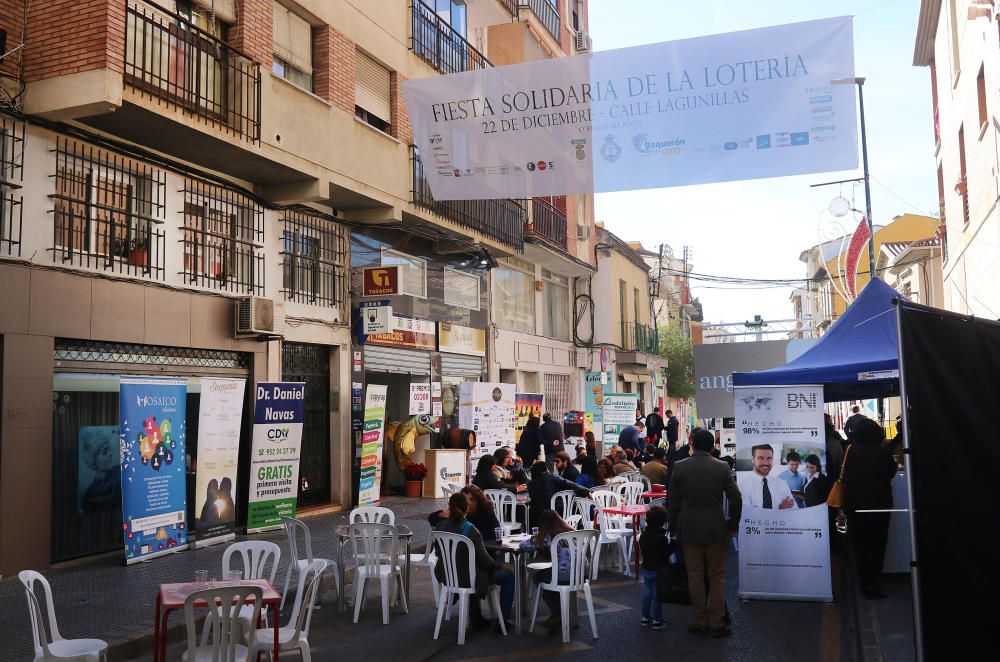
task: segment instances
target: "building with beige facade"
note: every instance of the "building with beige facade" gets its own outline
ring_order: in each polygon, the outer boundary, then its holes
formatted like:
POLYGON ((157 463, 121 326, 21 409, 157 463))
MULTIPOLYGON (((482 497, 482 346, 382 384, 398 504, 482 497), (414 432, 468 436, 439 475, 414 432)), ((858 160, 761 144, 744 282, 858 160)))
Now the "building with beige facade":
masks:
MULTIPOLYGON (((544 391, 566 408, 578 404, 581 356, 573 341, 571 309, 582 280, 594 271, 591 198, 435 202, 426 183, 399 89, 404 80, 587 50, 585 3, 530 0, 435 1, 259 0, 88 0, 36 3, 1 1, 0 28, 6 32, 8 53, 0 64, 0 101, 3 109, 0 148, 0 376, 0 575, 121 548, 121 512, 79 513, 76 504, 79 427, 117 425, 117 375, 168 375, 188 378, 188 417, 197 417, 199 376, 228 375, 255 381, 304 381, 307 394, 298 494, 299 509, 348 507, 358 494, 358 389, 369 383, 388 385, 391 417, 408 417, 403 400, 412 381, 502 378, 544 391), (360 303, 382 298, 390 300, 398 328, 374 338, 355 333, 360 303), (385 297, 365 297, 363 273, 368 266, 396 266, 399 288, 385 297), (518 295, 517 315, 506 315, 504 287, 518 295)), ((247 485, 250 425, 245 412, 241 433, 239 489, 247 485)), ((237 525, 245 521, 244 491, 237 498, 237 525)))

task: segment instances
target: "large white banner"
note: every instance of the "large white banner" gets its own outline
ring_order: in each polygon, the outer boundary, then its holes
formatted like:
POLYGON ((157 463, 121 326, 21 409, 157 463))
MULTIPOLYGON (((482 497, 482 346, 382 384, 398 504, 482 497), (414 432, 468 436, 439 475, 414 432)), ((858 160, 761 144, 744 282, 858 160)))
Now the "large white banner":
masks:
POLYGON ((459 424, 461 428, 474 430, 476 436, 477 448, 470 451, 470 459, 493 453, 498 449, 505 446, 513 448, 515 444, 514 433, 517 420, 515 411, 516 393, 516 386, 512 384, 472 382, 462 382, 460 386, 459 399, 459 424))
POLYGON ((812 456, 824 467, 824 447, 823 390, 821 386, 735 387, 737 481, 744 500, 739 532, 739 594, 743 597, 832 601, 830 565, 828 508, 824 503, 806 508, 806 485, 810 478, 805 459, 812 456))
POLYGON ((245 379, 206 378, 201 379, 201 388, 196 452, 197 463, 195 497, 195 527, 197 534, 196 547, 219 543, 234 538, 235 509, 239 447, 245 388, 245 379))
POLYGON ((839 17, 553 59, 405 81, 402 87, 426 178, 437 200, 511 198, 653 188, 845 170, 858 167, 854 85, 832 85, 831 80, 854 77, 852 17, 839 17))

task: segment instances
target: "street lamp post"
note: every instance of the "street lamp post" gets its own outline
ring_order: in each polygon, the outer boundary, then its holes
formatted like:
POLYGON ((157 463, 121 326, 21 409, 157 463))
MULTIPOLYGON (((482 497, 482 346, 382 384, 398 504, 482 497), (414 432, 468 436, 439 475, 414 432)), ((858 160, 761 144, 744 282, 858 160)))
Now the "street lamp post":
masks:
POLYGON ((857 85, 859 101, 863 166, 863 179, 865 187, 866 209, 866 217, 869 233, 868 245, 869 253, 869 280, 876 278, 874 247, 874 233, 871 209, 870 180, 867 150, 866 130, 863 95, 863 86, 866 80, 864 77, 854 77, 831 80, 831 84, 850 84, 857 85))

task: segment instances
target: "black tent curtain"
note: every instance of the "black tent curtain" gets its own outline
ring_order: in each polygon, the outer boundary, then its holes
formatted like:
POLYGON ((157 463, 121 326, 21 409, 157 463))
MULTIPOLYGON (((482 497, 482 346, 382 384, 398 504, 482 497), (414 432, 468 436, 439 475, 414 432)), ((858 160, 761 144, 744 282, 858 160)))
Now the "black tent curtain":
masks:
POLYGON ((1000 499, 1000 435, 996 418, 1000 400, 1000 323, 964 316, 907 302, 898 303, 898 328, 904 419, 910 452, 908 462, 914 512, 917 564, 914 603, 922 634, 923 660, 944 660, 961 650, 995 650, 997 589, 1000 585, 1000 568, 994 558, 1000 550, 1000 532, 995 511, 1000 499))

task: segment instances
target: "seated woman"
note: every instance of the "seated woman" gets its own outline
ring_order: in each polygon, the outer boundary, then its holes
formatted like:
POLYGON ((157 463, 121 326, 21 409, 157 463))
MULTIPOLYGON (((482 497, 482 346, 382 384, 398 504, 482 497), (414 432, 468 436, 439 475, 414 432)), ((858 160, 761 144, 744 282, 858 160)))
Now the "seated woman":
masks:
POLYGON ((612 461, 607 457, 602 457, 597 463, 598 472, 602 475, 603 479, 606 481, 616 476, 615 467, 612 461))
POLYGON ((478 462, 475 474, 472 480, 472 484, 477 486, 484 490, 491 489, 505 489, 499 478, 494 474, 493 469, 496 463, 493 455, 484 455, 478 462))
MULTIPOLYGON (((462 492, 450 496, 445 517, 435 527, 436 531, 463 535, 471 540, 474 547, 476 575, 475 590, 476 599, 470 601, 471 624, 473 628, 480 627, 488 623, 481 614, 479 601, 486 597, 490 584, 498 585, 500 589, 500 601, 503 618, 509 622, 512 613, 514 592, 514 576, 512 571, 499 564, 488 552, 484 546, 482 537, 474 525, 466 519, 469 508, 469 498, 462 492)), ((460 585, 469 586, 467 551, 463 548, 459 548, 456 563, 459 570, 460 585)), ((446 578, 442 561, 440 558, 435 568, 435 577, 444 584, 446 578)))
MULTIPOLYGON (((483 539, 491 541, 495 540, 495 530, 501 526, 496 514, 493 503, 480 488, 474 485, 467 485, 461 491, 469 500, 468 509, 466 519, 476 527, 483 539)), ((448 517, 448 509, 440 511, 435 511, 427 518, 432 528, 448 517)))
POLYGON ((515 492, 525 491, 527 480, 522 481, 522 471, 515 471, 515 462, 513 453, 508 447, 503 447, 496 450, 493 455, 496 465, 491 469, 500 481, 503 487, 515 492))
MULTIPOLYGON (((551 547, 552 539, 564 532, 574 531, 573 527, 566 522, 553 510, 544 510, 539 517, 537 534, 521 543, 522 548, 534 549, 546 559, 551 560, 551 547)), ((554 634, 561 629, 561 614, 559 593, 552 591, 542 591, 542 599, 548 608, 550 616, 542 625, 547 628, 549 634, 554 634)), ((556 563, 559 580, 566 583, 569 579, 571 557, 569 548, 565 543, 561 543, 557 551, 559 557, 556 563)), ((552 569, 548 568, 534 572, 534 580, 535 584, 551 582, 552 578, 552 569)))
POLYGON ((583 458, 580 471, 580 476, 576 479, 576 483, 589 489, 606 484, 605 477, 600 473, 597 460, 592 456, 588 455, 583 458))

